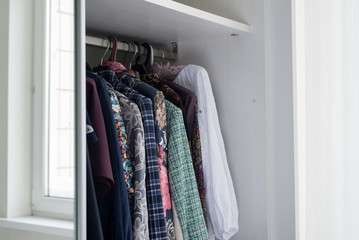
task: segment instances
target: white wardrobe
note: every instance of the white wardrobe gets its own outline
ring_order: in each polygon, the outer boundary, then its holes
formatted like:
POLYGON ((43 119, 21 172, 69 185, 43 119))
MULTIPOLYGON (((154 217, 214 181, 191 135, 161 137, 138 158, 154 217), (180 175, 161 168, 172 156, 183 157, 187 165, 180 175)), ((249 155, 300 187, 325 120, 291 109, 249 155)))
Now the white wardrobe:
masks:
MULTIPOLYGON (((228 161, 236 193, 239 211, 239 232, 231 239, 238 240, 295 240, 294 166, 292 86, 291 21, 291 2, 284 0, 227 0, 223 1, 209 0, 179 0, 181 5, 168 0, 86 0, 86 18, 81 27, 85 27, 87 33, 81 32, 84 44, 85 35, 102 36, 114 35, 121 39, 146 41, 159 46, 169 46, 173 41, 178 44, 178 64, 194 64, 202 66, 208 71, 210 78, 219 116, 222 134, 224 138, 228 161)), ((83 222, 80 209, 79 231, 83 222)), ((88 57, 94 53, 86 52, 88 57)))

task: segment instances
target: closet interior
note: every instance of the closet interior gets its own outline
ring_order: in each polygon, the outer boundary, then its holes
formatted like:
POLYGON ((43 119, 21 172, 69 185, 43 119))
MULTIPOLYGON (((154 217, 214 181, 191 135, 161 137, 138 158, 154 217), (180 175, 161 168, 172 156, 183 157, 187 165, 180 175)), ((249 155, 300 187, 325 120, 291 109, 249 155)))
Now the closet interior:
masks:
MULTIPOLYGON (((239 121, 245 116, 255 108, 257 98, 250 95, 246 96, 237 96, 235 89, 248 87, 248 92, 251 92, 251 84, 241 83, 240 70, 244 60, 240 55, 236 47, 241 40, 241 35, 251 35, 250 26, 246 24, 194 8, 178 2, 169 0, 86 0, 86 61, 91 68, 99 66, 102 61, 109 58, 113 49, 107 36, 115 36, 118 40, 116 61, 128 66, 134 65, 135 61, 134 56, 142 53, 142 62, 148 53, 144 47, 140 49, 132 42, 149 43, 153 49, 154 61, 163 66, 168 62, 172 65, 185 65, 192 64, 201 66, 207 70, 212 87, 215 103, 217 107, 219 121, 227 155, 227 159, 232 178, 238 205, 239 217, 240 229, 250 228, 250 223, 245 221, 248 214, 245 208, 249 203, 263 205, 259 196, 257 200, 246 194, 251 187, 255 191, 262 183, 248 187, 242 180, 254 173, 241 171, 241 163, 251 164, 248 154, 256 149, 244 150, 247 146, 242 142, 245 137, 249 142, 254 141, 250 133, 258 123, 257 118, 244 122, 239 121)), ((263 129, 258 129, 251 134, 256 136, 262 134, 263 129)), ((258 166, 259 171, 263 170, 262 166, 258 166)), ((247 88, 240 90, 246 92, 247 88)), ((220 194, 219 188, 216 194, 220 194)), ((260 96, 259 101, 264 97, 260 96)), ((227 239, 224 235, 222 239, 227 239)))

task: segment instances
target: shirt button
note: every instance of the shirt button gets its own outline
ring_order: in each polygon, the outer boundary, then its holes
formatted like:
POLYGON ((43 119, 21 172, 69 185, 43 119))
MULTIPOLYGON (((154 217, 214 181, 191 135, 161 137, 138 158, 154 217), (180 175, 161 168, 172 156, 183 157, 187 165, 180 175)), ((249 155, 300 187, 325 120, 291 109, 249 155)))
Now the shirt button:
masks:
POLYGON ((199 110, 199 113, 202 113, 202 110, 199 110))

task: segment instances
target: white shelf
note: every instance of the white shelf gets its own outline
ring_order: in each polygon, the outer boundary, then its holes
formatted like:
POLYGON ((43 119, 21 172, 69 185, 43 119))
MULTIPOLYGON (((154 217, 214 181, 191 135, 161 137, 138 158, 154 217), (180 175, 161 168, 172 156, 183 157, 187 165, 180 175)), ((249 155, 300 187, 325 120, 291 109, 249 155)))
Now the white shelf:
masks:
POLYGON ((165 43, 178 42, 192 40, 204 40, 208 38, 213 38, 227 36, 234 34, 240 34, 244 32, 249 32, 250 29, 248 25, 207 12, 170 0, 86 0, 86 28, 89 33, 112 34, 130 39, 144 40, 148 40, 154 43, 165 43))

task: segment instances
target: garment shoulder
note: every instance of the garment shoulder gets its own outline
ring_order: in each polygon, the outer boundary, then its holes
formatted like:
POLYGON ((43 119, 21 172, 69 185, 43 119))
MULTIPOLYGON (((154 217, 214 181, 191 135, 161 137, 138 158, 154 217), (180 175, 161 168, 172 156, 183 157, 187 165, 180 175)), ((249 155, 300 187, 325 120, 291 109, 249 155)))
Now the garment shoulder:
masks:
POLYGON ((177 120, 181 118, 182 118, 183 114, 181 109, 176 106, 172 103, 167 100, 165 100, 166 102, 166 110, 168 117, 169 121, 173 120, 177 120))
POLYGON ((94 88, 96 85, 95 80, 91 78, 87 77, 86 78, 86 87, 89 88, 94 88))
POLYGON ((140 104, 148 105, 152 105, 152 103, 151 99, 144 97, 142 99, 141 97, 140 104))

